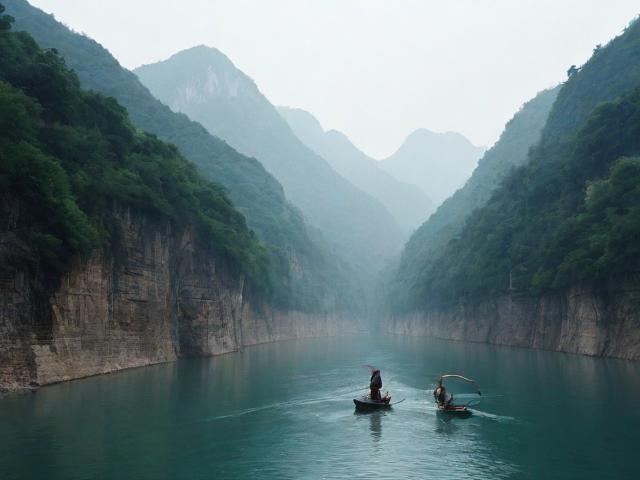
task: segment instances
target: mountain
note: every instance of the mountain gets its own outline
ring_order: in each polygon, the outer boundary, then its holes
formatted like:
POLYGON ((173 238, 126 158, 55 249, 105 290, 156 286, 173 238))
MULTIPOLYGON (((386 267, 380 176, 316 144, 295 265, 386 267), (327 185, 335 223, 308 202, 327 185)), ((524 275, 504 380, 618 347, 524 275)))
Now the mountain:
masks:
POLYGON ((174 112, 151 95, 134 74, 123 68, 111 54, 94 40, 72 31, 49 15, 21 0, 2 0, 9 14, 15 18, 14 29, 28 31, 44 48, 55 48, 77 75, 82 86, 115 98, 126 108, 134 125, 176 145, 183 156, 194 162, 208 179, 221 183, 226 188, 233 203, 246 216, 248 224, 265 242, 269 251, 275 303, 289 308, 323 310, 334 308, 349 308, 357 303, 345 271, 326 251, 315 233, 309 230, 298 210, 289 204, 281 186, 257 160, 240 154, 200 125, 185 116, 174 112))
POLYGON ((400 284, 395 286, 394 303, 399 305, 407 300, 407 296, 411 290, 411 281, 427 268, 427 265, 439 255, 449 242, 458 237, 463 229, 467 220, 474 210, 485 205, 495 190, 514 168, 524 165, 528 158, 529 151, 540 139, 541 134, 560 87, 556 87, 539 93, 522 107, 507 124, 496 144, 486 152, 466 184, 443 203, 437 210, 414 234, 406 245, 398 268, 400 284))
POLYGON ((207 128, 209 132, 222 138, 238 151, 256 158, 282 183, 287 196, 302 212, 309 223, 320 230, 331 245, 335 254, 370 273, 375 270, 384 258, 400 249, 403 236, 395 220, 382 204, 336 173, 324 159, 313 152, 298 139, 272 104, 268 101, 249 77, 235 67, 225 55, 213 48, 199 46, 178 53, 164 61, 138 68, 134 71, 152 93, 175 111, 184 113, 207 128))
MULTIPOLYGON (((216 254, 239 267, 257 284, 265 282, 266 258, 261 246, 220 186, 205 180, 192 164, 182 157, 175 148, 142 131, 136 131, 129 121, 127 113, 117 102, 98 93, 81 91, 76 75, 67 69, 62 59, 54 52, 41 50, 31 37, 8 31, 3 22, 0 32, 0 148, 4 160, 0 166, 0 178, 3 194, 3 211, 12 206, 19 206, 20 218, 13 220, 24 225, 5 237, 6 243, 29 245, 33 251, 21 260, 63 271, 73 256, 87 254, 103 245, 113 242, 121 233, 114 230, 111 207, 117 205, 172 223, 174 229, 185 229, 190 225, 199 230, 216 254)), ((11 260, 20 262, 19 256, 11 260)))
POLYGON ((77 77, 54 50, 44 50, 25 32, 11 32, 11 19, 0 4, 0 392, 33 390, 37 386, 174 360, 181 357, 208 356, 242 350, 245 346, 285 339, 355 332, 353 316, 323 311, 313 313, 279 309, 269 301, 270 267, 268 253, 220 185, 207 180, 175 147, 132 125, 126 110, 115 99, 81 88, 77 77))
POLYGON ((394 154, 380 162, 381 168, 389 173, 399 180, 417 185, 438 205, 451 195, 466 182, 486 148, 475 146, 461 134, 453 132, 441 133, 435 133, 426 129, 418 129, 409 135, 398 150, 394 154))
POLYGON ((356 186, 380 201, 391 213, 405 231, 410 232, 427 219, 434 209, 433 201, 417 186, 399 181, 381 169, 377 161, 362 152, 343 134, 335 130, 324 131, 318 120, 309 113, 301 109, 278 107, 278 111, 299 139, 308 147, 327 161, 333 169, 356 186))
POLYGON ((640 22, 635 21, 618 37, 594 51, 592 58, 580 69, 572 74, 557 94, 539 142, 529 153, 526 163, 511 172, 494 192, 486 204, 472 213, 458 236, 432 259, 422 259, 423 268, 409 273, 399 269, 399 279, 410 293, 407 308, 423 308, 427 305, 449 305, 489 298, 510 292, 533 295, 555 292, 580 284, 604 283, 640 271, 640 209, 640 159, 640 69, 633 66, 640 65, 640 22))

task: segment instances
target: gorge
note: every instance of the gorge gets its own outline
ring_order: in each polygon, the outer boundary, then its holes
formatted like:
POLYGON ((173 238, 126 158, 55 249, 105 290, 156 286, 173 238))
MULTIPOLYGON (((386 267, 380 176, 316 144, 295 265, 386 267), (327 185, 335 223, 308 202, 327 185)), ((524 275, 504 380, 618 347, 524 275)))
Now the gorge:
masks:
POLYGON ((345 134, 324 128, 305 110, 274 106, 251 79, 218 50, 199 45, 130 73, 98 42, 73 31, 23 0, 2 0, 11 18, 3 17, 0 69, 1 226, 0 231, 0 392, 25 390, 62 381, 188 357, 218 355, 261 343, 309 337, 355 335, 367 330, 636 360, 640 360, 639 131, 640 105, 640 23, 634 22, 559 85, 539 92, 508 121, 499 140, 485 151, 459 134, 416 130, 393 156, 379 162, 357 148, 345 134))

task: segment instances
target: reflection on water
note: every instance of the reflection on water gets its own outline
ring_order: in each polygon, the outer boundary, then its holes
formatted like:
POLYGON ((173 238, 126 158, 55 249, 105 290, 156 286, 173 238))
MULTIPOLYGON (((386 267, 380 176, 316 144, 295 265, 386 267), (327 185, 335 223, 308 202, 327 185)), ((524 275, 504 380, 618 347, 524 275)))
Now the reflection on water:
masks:
POLYGON ((359 411, 355 410, 353 414, 359 417, 368 419, 369 423, 369 430, 374 443, 378 443, 382 435, 382 418, 387 414, 382 411, 359 411))
POLYGON ((640 415, 635 403, 640 393, 640 363, 618 361, 483 345, 399 337, 304 340, 252 347, 241 353, 155 366, 43 388, 32 395, 0 399, 0 478, 68 479, 83 478, 197 479, 254 478, 445 478, 634 478, 636 471, 634 459, 640 415), (431 394, 436 379, 444 372, 464 373, 480 382, 483 398, 469 419, 437 413, 431 394), (381 367, 386 391, 405 401, 389 410, 354 414, 353 398, 361 396, 370 378, 366 363, 381 367), (616 409, 611 409, 611 391, 616 395, 616 409))
POLYGON ((370 424, 370 429, 371 435, 374 441, 379 441, 381 437, 382 431, 382 416, 385 414, 382 412, 370 412, 369 416, 370 424))

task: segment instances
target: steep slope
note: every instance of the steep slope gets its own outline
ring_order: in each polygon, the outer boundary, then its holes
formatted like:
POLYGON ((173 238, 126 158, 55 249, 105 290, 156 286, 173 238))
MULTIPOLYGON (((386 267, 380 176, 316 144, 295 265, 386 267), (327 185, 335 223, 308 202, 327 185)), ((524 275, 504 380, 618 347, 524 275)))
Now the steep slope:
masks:
POLYGON ((278 106, 278 111, 299 139, 308 147, 327 161, 333 169, 356 186, 379 200, 397 220, 405 232, 411 232, 429 217, 434 207, 433 203, 421 189, 414 185, 398 181, 392 176, 381 169, 377 161, 369 157, 361 151, 343 134, 335 130, 324 131, 317 119, 304 110, 278 106))
POLYGON ((80 89, 78 78, 64 66, 64 60, 51 50, 43 51, 26 32, 13 33, 0 4, 0 393, 176 359, 181 356, 210 355, 234 351, 255 343, 318 335, 333 335, 356 330, 352 318, 325 312, 312 314, 275 308, 269 302, 267 253, 220 186, 209 181, 172 146, 132 126, 125 109, 112 98, 80 89))
POLYGON ((199 124, 189 120, 186 116, 173 112, 150 94, 135 75, 125 69, 99 44, 86 36, 73 32, 49 15, 21 0, 4 0, 7 12, 15 18, 14 30, 27 30, 44 48, 54 48, 61 53, 67 63, 77 74, 83 87, 114 97, 127 109, 134 125, 155 134, 160 138, 176 145, 184 156, 195 163, 208 178, 224 185, 237 208, 246 216, 249 225, 265 242, 269 250, 274 281, 274 301, 292 308, 312 309, 349 308, 355 303, 344 292, 351 292, 344 271, 323 252, 307 228, 299 212, 288 203, 281 186, 256 160, 237 153, 223 141, 211 135, 199 124))
POLYGON ((394 304, 401 305, 408 301, 407 297, 413 286, 413 282, 442 251, 449 242, 460 234, 468 218, 474 210, 485 205, 494 191, 513 169, 522 165, 527 161, 529 151, 540 139, 541 134, 560 87, 541 92, 523 106, 507 124, 497 143, 486 152, 466 184, 443 203, 431 217, 413 235, 403 251, 392 296, 394 304))
POLYGON ((300 142, 273 106, 262 94, 252 80, 236 68, 228 58, 213 48, 199 46, 181 52, 162 62, 138 68, 134 71, 154 95, 175 110, 179 111, 200 122, 212 133, 219 136, 241 152, 256 157, 282 184, 288 197, 303 213, 310 223, 321 230, 334 248, 334 252, 370 271, 385 257, 399 250, 402 237, 399 228, 390 213, 375 199, 358 189, 334 171, 325 161, 300 142))
MULTIPOLYGON (((490 295, 512 289, 537 291, 568 286, 573 283, 631 271, 635 268, 633 209, 624 203, 624 197, 609 200, 620 207, 613 218, 590 225, 602 213, 590 212, 592 208, 605 208, 599 197, 608 181, 617 190, 616 172, 621 169, 633 177, 633 169, 624 158, 640 154, 637 132, 638 92, 625 89, 640 87, 640 70, 628 67, 640 61, 640 24, 636 21, 625 33, 597 51, 579 72, 571 76, 558 94, 539 144, 530 154, 528 164, 511 173, 485 207, 475 212, 469 220, 459 241, 449 244, 444 254, 425 273, 423 288, 437 296, 455 299, 462 295, 490 295), (574 116, 591 105, 593 109, 581 126, 575 128, 574 116), (623 247, 630 256, 621 262, 618 249, 623 247), (561 125, 560 130, 551 130, 550 125, 561 125), (609 80, 614 72, 617 79, 613 83, 609 80), (629 244, 619 243, 623 237, 629 244), (608 74, 603 76, 602 67, 608 74)), ((633 198, 633 191, 618 190, 610 195, 627 195, 633 198)))
POLYGON ((399 180, 417 185, 438 205, 455 192, 458 188, 462 187, 473 171, 485 148, 475 146, 462 135, 454 132, 440 133, 435 133, 425 129, 418 129, 409 135, 398 150, 394 154, 380 162, 381 168, 389 173, 399 180))
MULTIPOLYGON (((486 205, 472 213, 458 239, 449 243, 444 250, 413 279, 407 307, 435 330, 446 331, 446 322, 455 322, 458 334, 504 343, 519 344, 594 354, 639 358, 638 343, 640 334, 637 272, 640 268, 640 70, 632 67, 640 58, 640 23, 636 21, 619 37, 594 52, 594 56, 563 85, 553 106, 539 144, 530 151, 527 163, 511 173, 494 193, 486 205), (481 327, 472 313, 481 314, 489 321, 481 327), (508 325, 508 319, 516 314, 517 309, 522 317, 508 325), (575 121, 576 115, 583 118, 582 124, 575 121)), ((395 325, 404 328, 410 321, 400 315, 395 325)))

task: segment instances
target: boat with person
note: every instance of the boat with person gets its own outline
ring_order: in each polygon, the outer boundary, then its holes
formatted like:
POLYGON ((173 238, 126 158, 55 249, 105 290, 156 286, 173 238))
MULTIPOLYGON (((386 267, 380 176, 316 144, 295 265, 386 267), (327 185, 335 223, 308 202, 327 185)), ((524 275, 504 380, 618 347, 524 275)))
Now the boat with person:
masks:
MULTIPOLYGON (((455 415, 462 417, 467 417, 472 415, 472 411, 468 408, 476 405, 480 402, 479 398, 481 393, 477 383, 473 380, 458 374, 443 374, 438 379, 436 388, 434 389, 433 394, 437 407, 439 413, 455 415), (456 385, 459 381, 463 385, 471 386, 473 393, 456 393, 455 397, 451 389, 454 388, 452 384, 456 385), (444 383, 445 378, 448 380, 449 388, 444 383), (466 402, 462 403, 461 400, 466 402)), ((459 387, 455 390, 461 390, 459 387)))

